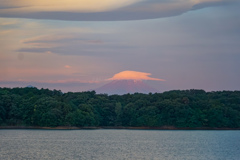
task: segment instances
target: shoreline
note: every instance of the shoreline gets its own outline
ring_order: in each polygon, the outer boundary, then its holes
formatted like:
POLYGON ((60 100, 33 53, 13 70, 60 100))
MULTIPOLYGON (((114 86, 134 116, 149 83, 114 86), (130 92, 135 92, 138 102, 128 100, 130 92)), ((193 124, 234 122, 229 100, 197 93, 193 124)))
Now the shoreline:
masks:
POLYGON ((153 127, 133 127, 115 126, 110 126, 88 127, 79 127, 67 126, 49 127, 31 126, 0 126, 0 129, 30 129, 55 130, 88 130, 105 129, 118 129, 135 130, 240 130, 240 128, 229 128, 223 127, 225 128, 209 127, 197 127, 193 128, 189 127, 177 127, 171 126, 153 127))

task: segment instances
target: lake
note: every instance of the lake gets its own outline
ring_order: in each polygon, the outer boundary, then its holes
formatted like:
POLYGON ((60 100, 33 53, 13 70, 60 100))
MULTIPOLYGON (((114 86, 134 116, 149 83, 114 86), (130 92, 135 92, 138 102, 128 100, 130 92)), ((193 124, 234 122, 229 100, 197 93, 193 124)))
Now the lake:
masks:
POLYGON ((0 160, 11 159, 63 159, 83 159, 112 160, 130 159, 163 160, 240 160, 240 131, 192 131, 176 130, 172 131, 168 130, 118 130, 110 129, 88 130, 31 130, 25 129, 14 130, 2 129, 0 132, 0 160))

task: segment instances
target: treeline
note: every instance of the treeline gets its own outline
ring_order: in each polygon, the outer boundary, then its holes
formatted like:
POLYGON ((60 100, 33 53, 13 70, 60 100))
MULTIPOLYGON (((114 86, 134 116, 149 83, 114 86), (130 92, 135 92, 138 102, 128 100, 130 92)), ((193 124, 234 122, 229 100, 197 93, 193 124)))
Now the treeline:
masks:
POLYGON ((159 127, 164 126, 187 127, 197 127, 240 128, 240 91, 205 92, 204 90, 175 90, 162 93, 148 94, 142 94, 138 93, 132 94, 118 95, 96 94, 95 91, 71 93, 71 92, 66 93, 56 90, 29 88, 0 88, 0 126, 42 126, 46 127, 63 126, 75 126, 79 127, 94 126, 115 126, 138 127, 159 127))

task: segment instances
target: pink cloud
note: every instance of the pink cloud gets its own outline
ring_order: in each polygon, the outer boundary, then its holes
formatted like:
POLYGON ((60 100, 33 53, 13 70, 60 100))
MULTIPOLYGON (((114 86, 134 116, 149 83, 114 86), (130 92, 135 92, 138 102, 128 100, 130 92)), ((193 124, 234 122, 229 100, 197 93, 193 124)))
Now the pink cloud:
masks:
POLYGON ((161 81, 166 81, 163 79, 161 79, 149 77, 152 74, 150 73, 141 72, 133 71, 122 71, 122 72, 115 74, 112 78, 106 79, 109 80, 146 80, 161 81))
POLYGON ((68 65, 65 65, 64 68, 69 69, 72 67, 68 65))
POLYGON ((97 0, 60 0, 43 0, 39 1, 35 0, 0 0, 1 7, 0 10, 0 17, 30 18, 41 19, 71 20, 74 21, 102 21, 131 20, 150 19, 157 18, 175 16, 180 15, 186 12, 191 11, 194 9, 198 9, 216 5, 225 4, 239 1, 237 0, 173 0, 169 1, 165 0, 123 0, 105 0, 101 1, 97 0))

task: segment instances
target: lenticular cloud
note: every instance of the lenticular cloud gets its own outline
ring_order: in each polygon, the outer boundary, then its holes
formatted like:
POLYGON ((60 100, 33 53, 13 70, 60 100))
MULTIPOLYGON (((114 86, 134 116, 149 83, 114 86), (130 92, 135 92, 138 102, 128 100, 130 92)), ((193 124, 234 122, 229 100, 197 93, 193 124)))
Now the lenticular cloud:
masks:
POLYGON ((150 73, 141 72, 133 71, 123 71, 121 72, 116 74, 111 78, 106 80, 149 80, 160 81, 164 81, 166 80, 156 78, 148 77, 152 74, 150 73))
POLYGON ((0 17, 22 18, 41 19, 63 20, 74 21, 109 21, 132 20, 137 20, 158 18, 165 17, 176 16, 192 10, 212 6, 218 5, 222 5, 233 2, 235 2, 238 0, 170 0, 114 0, 60 0, 43 0, 39 1, 27 0, 0 0, 0 17))

